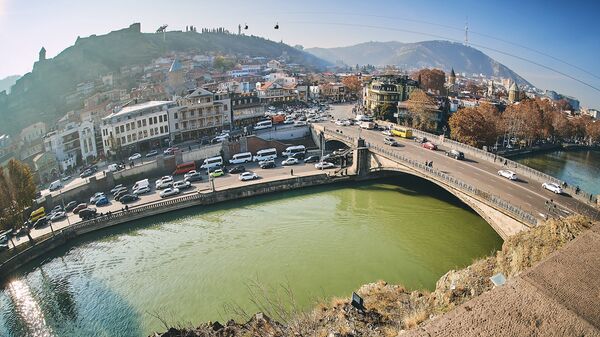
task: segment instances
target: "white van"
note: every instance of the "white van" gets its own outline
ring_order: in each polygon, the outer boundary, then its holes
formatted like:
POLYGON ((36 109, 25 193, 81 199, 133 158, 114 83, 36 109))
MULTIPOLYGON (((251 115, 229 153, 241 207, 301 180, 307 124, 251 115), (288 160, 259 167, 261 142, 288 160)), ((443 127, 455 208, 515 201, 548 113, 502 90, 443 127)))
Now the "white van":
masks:
POLYGON ((149 180, 147 179, 145 179, 143 180, 138 181, 133 185, 132 190, 137 190, 145 187, 149 187, 149 180))
POLYGON ((54 181, 49 185, 49 189, 50 191, 54 191, 59 189, 63 187, 62 182, 59 180, 55 180, 57 181, 54 181))
POLYGON ((271 148, 267 149, 259 150, 256 154, 253 159, 255 161, 259 161, 272 160, 277 158, 277 150, 274 148, 271 148))
POLYGON ((236 154, 229 160, 230 164, 240 164, 253 161, 252 160, 252 154, 249 152, 243 152, 245 153, 240 153, 236 154))
POLYGON ((200 167, 203 169, 209 169, 215 167, 224 165, 223 164, 223 160, 221 156, 216 156, 218 157, 213 157, 205 159, 203 163, 200 167))
POLYGON ((272 121, 270 120, 266 121, 263 121, 259 122, 254 126, 254 130, 258 130, 270 128, 272 127, 272 121))
POLYGON ((288 156, 288 157, 292 156, 297 153, 305 153, 306 151, 306 149, 304 145, 299 145, 297 146, 291 146, 286 148, 284 152, 282 152, 283 157, 284 156, 288 156))

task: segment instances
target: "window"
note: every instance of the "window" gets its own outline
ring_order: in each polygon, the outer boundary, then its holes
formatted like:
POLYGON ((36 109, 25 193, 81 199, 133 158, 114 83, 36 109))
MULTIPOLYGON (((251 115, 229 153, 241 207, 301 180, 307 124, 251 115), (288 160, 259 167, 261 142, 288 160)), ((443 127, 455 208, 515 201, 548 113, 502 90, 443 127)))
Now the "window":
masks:
POLYGON ((125 128, 124 125, 121 125, 120 128, 120 132, 123 133, 125 132, 125 128))
POLYGON ((136 134, 132 134, 132 140, 135 141, 137 140, 137 138, 136 134))
POLYGON ((131 122, 131 129, 134 130, 135 128, 135 122, 131 122))
POLYGON ((165 133, 167 133, 169 132, 168 126, 166 126, 164 127, 165 133))
POLYGON ((177 119, 178 119, 178 114, 176 111, 174 114, 174 118, 177 119))
POLYGON ((122 144, 126 143, 126 141, 125 136, 122 136, 121 138, 121 142, 122 144))
POLYGON ((115 133, 118 134, 120 133, 119 128, 118 126, 115 130, 115 133))
POLYGON ((224 106, 224 111, 227 111, 228 109, 228 107, 226 103, 224 106))
POLYGON ((137 126, 138 128, 142 127, 142 123, 141 120, 138 120, 137 122, 137 126))
POLYGON ((194 116, 195 115, 195 111, 193 110, 190 111, 190 116, 194 116))
POLYGON ((143 132, 144 138, 148 137, 148 130, 144 130, 143 132))
POLYGON ((138 133, 138 139, 142 139, 143 137, 143 133, 144 132, 140 131, 138 133))
POLYGON ((154 136, 154 129, 150 129, 150 136, 154 136))
POLYGON ((156 115, 154 118, 154 124, 157 124, 158 123, 158 119, 156 115))
POLYGON ((163 126, 160 126, 160 132, 161 134, 164 133, 164 129, 163 126))
POLYGON ((142 125, 144 128, 147 124, 146 119, 143 119, 142 121, 142 125))
POLYGON ((179 129, 178 128, 178 123, 175 123, 175 130, 179 129))
POLYGON ((126 125, 126 131, 130 131, 130 125, 128 122, 126 125))
POLYGON ((149 125, 152 125, 153 123, 153 119, 151 116, 149 119, 149 125))
POLYGON ((131 142, 131 135, 127 135, 127 142, 131 142))
POLYGON ((162 123, 163 122, 162 118, 162 114, 160 117, 159 115, 159 122, 162 123))
POLYGON ((156 128, 155 126, 155 133, 157 136, 159 132, 157 131, 159 131, 157 126, 156 128))
POLYGON ((167 122, 168 119, 167 114, 164 114, 163 117, 163 121, 166 122, 167 122))

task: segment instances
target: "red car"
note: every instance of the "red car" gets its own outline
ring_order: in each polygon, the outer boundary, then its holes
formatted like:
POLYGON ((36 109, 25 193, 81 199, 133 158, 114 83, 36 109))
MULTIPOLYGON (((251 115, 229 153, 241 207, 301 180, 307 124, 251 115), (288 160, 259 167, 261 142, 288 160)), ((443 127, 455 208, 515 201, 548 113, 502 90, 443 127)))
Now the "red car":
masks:
POLYGON ((76 206, 73 210, 73 214, 77 214, 82 210, 86 208, 87 208, 87 204, 85 203, 80 203, 80 204, 76 206))
POLYGON ((423 143, 422 147, 428 149, 433 150, 437 150, 437 146, 431 142, 427 142, 423 143))

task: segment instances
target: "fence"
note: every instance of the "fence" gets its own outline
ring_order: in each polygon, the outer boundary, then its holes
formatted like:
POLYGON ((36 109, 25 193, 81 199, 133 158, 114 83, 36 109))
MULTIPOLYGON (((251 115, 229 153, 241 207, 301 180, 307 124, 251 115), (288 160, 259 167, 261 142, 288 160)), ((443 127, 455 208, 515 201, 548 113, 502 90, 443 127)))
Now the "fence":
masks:
MULTIPOLYGON (((598 201, 598 196, 584 191, 573 186, 565 186, 563 181, 527 166, 516 162, 493 153, 485 151, 481 149, 446 138, 444 138, 443 143, 447 144, 456 149, 469 154, 478 158, 486 160, 490 162, 495 162, 506 163, 508 167, 512 169, 516 172, 525 177, 531 178, 541 183, 546 182, 550 182, 562 185, 564 190, 569 193, 572 197, 588 203, 596 204, 598 201)), ((416 129, 412 129, 415 136, 424 137, 433 140, 438 138, 441 136, 436 135, 416 129)))
MULTIPOLYGON (((424 174, 439 181, 440 180, 445 184, 457 189, 468 195, 479 200, 483 200, 487 203, 492 205, 509 213, 515 218, 520 220, 527 224, 533 225, 537 225, 537 218, 530 213, 520 208, 497 196, 490 194, 434 168, 426 166, 420 161, 413 160, 389 149, 385 149, 378 146, 366 143, 370 150, 378 154, 390 157, 420 171, 424 174)), ((340 138, 354 143, 355 138, 326 129, 323 131, 335 138, 340 138)))

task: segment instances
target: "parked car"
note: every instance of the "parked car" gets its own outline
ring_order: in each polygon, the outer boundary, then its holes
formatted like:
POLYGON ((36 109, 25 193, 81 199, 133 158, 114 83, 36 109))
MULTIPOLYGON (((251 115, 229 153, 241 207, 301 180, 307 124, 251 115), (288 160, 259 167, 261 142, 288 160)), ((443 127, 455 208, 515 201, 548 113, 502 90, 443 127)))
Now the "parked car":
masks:
POLYGON ((172 196, 179 194, 180 191, 178 189, 174 188, 168 188, 160 192, 160 197, 163 198, 169 197, 172 196))
POLYGON ((184 181, 189 182, 201 181, 202 179, 201 173, 197 172, 190 175, 187 175, 184 179, 184 181))
POLYGON ((214 170, 214 171, 210 173, 210 176, 214 178, 219 177, 224 175, 226 173, 221 169, 218 169, 214 170))
POLYGON ((259 166, 263 169, 275 168, 276 166, 275 162, 272 160, 268 160, 270 161, 264 161, 259 163, 259 166))
POLYGON ((293 154, 289 157, 292 157, 299 160, 303 160, 305 157, 306 156, 304 152, 298 152, 293 154))
POLYGON ((209 167, 208 170, 209 174, 215 172, 217 170, 222 170, 225 174, 227 171, 228 170, 224 167, 220 165, 215 165, 217 166, 209 167))
POLYGON ((289 157, 281 162, 282 166, 288 166, 295 165, 299 163, 299 160, 295 158, 291 157, 289 157))
POLYGON ((56 205, 50 212, 50 214, 62 211, 64 211, 63 207, 60 205, 56 205))
POLYGON ((98 198, 95 203, 95 206, 101 206, 108 205, 109 203, 109 201, 107 197, 105 196, 101 196, 103 197, 98 198))
POLYGON ((90 169, 86 169, 88 170, 84 170, 80 175, 80 179, 81 178, 83 179, 91 176, 95 173, 90 169))
POLYGON ((48 224, 49 220, 49 217, 47 216, 45 216, 40 218, 33 224, 33 228, 37 228, 36 229, 43 227, 48 224))
POLYGON ((119 184, 114 187, 114 188, 110 190, 111 194, 113 194, 113 195, 119 191, 121 189, 125 187, 123 184, 119 184))
POLYGON ((73 210, 79 203, 78 201, 70 201, 65 207, 65 211, 68 212, 73 210))
POLYGON ((103 197, 105 197, 105 194, 102 192, 96 192, 93 197, 90 198, 90 204, 95 204, 97 200, 103 197))
POLYGON ((187 181, 178 181, 173 184, 173 187, 180 190, 180 191, 183 190, 188 189, 192 187, 191 183, 187 181))
POLYGON ((422 146, 422 147, 430 150, 435 150, 433 151, 437 150, 437 145, 436 145, 433 143, 428 141, 428 142, 423 143, 422 146))
POLYGON ((172 187, 173 179, 173 177, 171 176, 163 176, 162 178, 156 181, 155 186, 156 189, 163 189, 167 188, 172 187))
POLYGON ((244 172, 239 175, 239 180, 242 181, 254 180, 259 178, 259 177, 256 173, 250 172, 244 172))
POLYGON ((498 176, 499 175, 506 178, 510 180, 517 180, 517 176, 515 172, 508 170, 499 170, 498 172, 498 176))
POLYGON ((87 204, 85 203, 81 203, 77 205, 73 210, 73 214, 77 214, 82 210, 86 208, 87 208, 87 204))
POLYGON ((50 221, 54 222, 62 219, 66 218, 66 213, 63 211, 56 211, 58 212, 54 212, 50 217, 50 221))
POLYGON ((304 160, 305 163, 311 163, 315 162, 315 163, 319 161, 319 156, 310 156, 305 159, 304 160))
POLYGON ((243 165, 239 165, 234 167, 229 170, 229 173, 235 174, 240 173, 242 173, 246 171, 245 167, 243 165))
POLYGON ((128 158, 129 161, 133 161, 141 158, 142 157, 140 153, 135 153, 128 158))
POLYGON ((8 249, 8 239, 7 235, 4 235, 0 236, 0 251, 8 249))
POLYGON ((164 155, 172 155, 177 151, 179 151, 179 148, 177 147, 171 147, 163 151, 164 155))
POLYGON ((128 190, 126 189, 122 190, 121 190, 116 194, 114 196, 114 200, 119 201, 121 197, 127 194, 129 194, 128 190))
POLYGON ((563 192, 562 188, 557 184, 555 183, 550 182, 546 182, 542 184, 542 186, 543 188, 552 192, 556 194, 562 194, 563 192))
POLYGON ((396 147, 401 145, 395 140, 396 139, 390 137, 386 137, 384 140, 384 143, 387 145, 391 145, 389 146, 396 147))
POLYGON ((464 153, 460 151, 453 149, 445 152, 446 156, 451 157, 457 160, 464 160, 464 153))
POLYGON ((148 152, 145 156, 146 157, 152 157, 158 155, 158 151, 156 150, 152 150, 148 152))
POLYGON ((126 194, 122 196, 121 196, 119 200, 119 202, 124 203, 122 204, 133 202, 139 200, 139 197, 135 194, 126 194))
POLYGON ((320 170, 334 168, 335 166, 336 165, 330 162, 324 161, 322 161, 315 164, 315 166, 316 169, 322 169, 320 170))
POLYGON ((133 194, 137 195, 146 194, 144 193, 149 193, 151 190, 149 186, 145 186, 141 187, 132 191, 133 194))
POLYGON ((184 174, 184 178, 187 178, 197 173, 199 173, 195 170, 191 170, 189 171, 184 174))
POLYGON ((61 181, 65 182, 71 179, 73 177, 70 175, 68 175, 66 176, 62 178, 61 177, 61 181))
POLYGON ((79 217, 83 220, 87 220, 91 219, 95 217, 97 213, 97 210, 93 208, 85 208, 78 212, 79 217))
POLYGON ((124 191, 127 192, 128 190, 128 188, 126 187, 122 187, 114 191, 113 196, 117 197, 116 196, 124 191))
POLYGON ((416 142, 420 143, 424 143, 428 142, 428 139, 425 137, 414 136, 413 139, 416 142))

